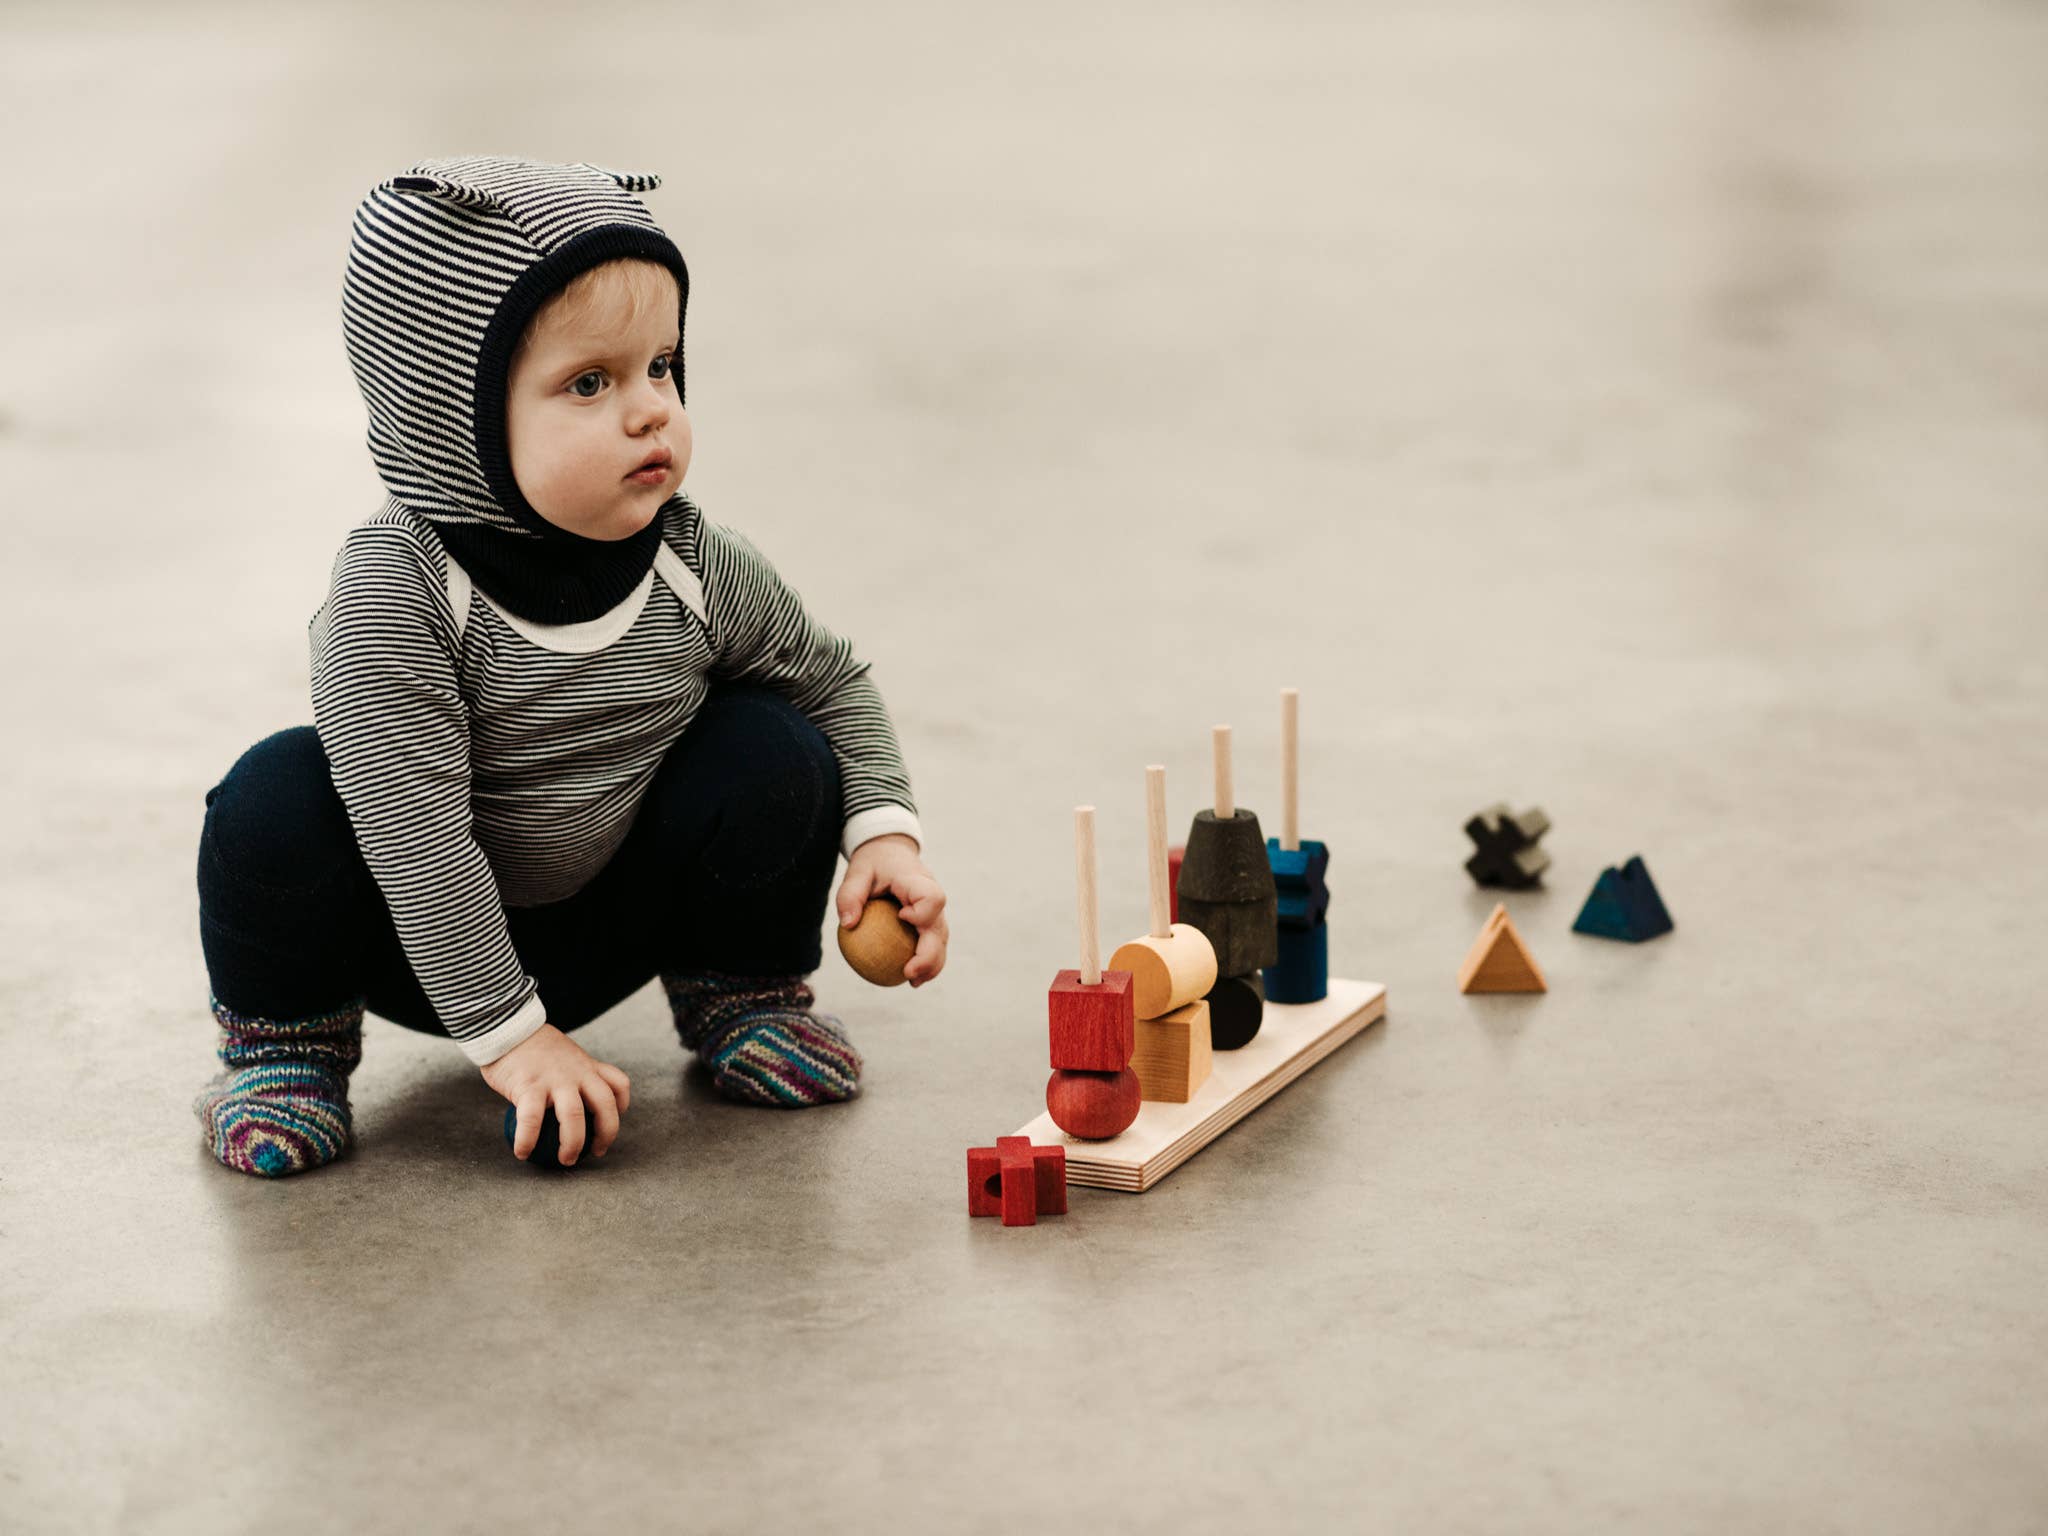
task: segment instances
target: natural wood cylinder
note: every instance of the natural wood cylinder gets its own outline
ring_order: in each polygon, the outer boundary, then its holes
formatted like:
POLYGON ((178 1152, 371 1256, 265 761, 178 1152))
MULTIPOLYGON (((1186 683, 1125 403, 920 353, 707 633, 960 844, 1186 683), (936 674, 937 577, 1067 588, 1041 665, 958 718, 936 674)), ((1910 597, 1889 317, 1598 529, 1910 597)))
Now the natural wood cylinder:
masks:
POLYGON ((1110 969, 1131 973, 1134 1010, 1138 1019, 1155 1019, 1200 999, 1213 987, 1217 976, 1216 952, 1206 933, 1189 923, 1174 923, 1165 937, 1143 936, 1121 945, 1111 957, 1110 969))
POLYGON ((855 972, 873 984, 887 987, 905 983, 904 969, 915 952, 917 929, 900 918, 900 905, 892 897, 884 896, 869 900, 858 923, 852 928, 838 927, 837 936, 841 953, 855 972))

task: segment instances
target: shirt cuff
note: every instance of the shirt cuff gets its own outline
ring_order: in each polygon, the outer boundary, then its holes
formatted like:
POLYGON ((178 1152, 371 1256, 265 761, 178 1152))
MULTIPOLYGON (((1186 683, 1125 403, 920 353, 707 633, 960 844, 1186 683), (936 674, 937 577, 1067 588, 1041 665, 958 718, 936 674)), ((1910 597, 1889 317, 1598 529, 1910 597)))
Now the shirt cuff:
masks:
POLYGON ((922 847, 921 827, 917 815, 907 807, 892 804, 873 807, 859 812, 846 820, 842 834, 841 853, 849 858, 860 844, 882 835, 900 833, 908 835, 922 847))
POLYGON ((547 1021, 547 1011, 537 991, 509 1018, 480 1035, 456 1041, 473 1063, 479 1067, 488 1065, 504 1055, 536 1033, 547 1021))

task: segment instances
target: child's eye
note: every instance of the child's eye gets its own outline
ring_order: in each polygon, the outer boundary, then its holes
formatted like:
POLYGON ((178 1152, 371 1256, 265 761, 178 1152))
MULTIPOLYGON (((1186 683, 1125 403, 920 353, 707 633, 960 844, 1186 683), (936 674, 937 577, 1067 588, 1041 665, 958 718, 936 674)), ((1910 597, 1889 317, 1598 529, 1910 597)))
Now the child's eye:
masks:
MULTIPOLYGON (((603 370, 589 370, 573 379, 569 388, 583 398, 593 398, 594 391, 585 392, 580 386, 587 380, 595 379, 601 381, 604 377, 603 370)), ((672 366, 672 357, 668 354, 661 354, 650 365, 650 373, 658 379, 666 379, 672 366)))

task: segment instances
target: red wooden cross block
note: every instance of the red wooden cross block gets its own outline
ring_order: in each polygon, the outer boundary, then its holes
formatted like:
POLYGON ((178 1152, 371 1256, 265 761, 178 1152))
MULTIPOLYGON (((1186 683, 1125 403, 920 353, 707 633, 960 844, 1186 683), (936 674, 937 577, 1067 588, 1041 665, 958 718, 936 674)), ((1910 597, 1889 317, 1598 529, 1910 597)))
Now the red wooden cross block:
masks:
POLYGON ((1079 970, 1060 970, 1048 993, 1051 1066, 1062 1070, 1119 1072, 1128 1067, 1135 1048, 1135 1013, 1130 971, 1103 970, 1100 982, 1092 986, 1082 984, 1079 970))
POLYGON ((968 1149, 968 1208, 971 1217, 1000 1215, 1004 1226, 1032 1225, 1039 1215, 1066 1214, 1068 1207, 1064 1148, 1056 1145, 1036 1146, 1023 1136, 999 1137, 995 1147, 968 1149))

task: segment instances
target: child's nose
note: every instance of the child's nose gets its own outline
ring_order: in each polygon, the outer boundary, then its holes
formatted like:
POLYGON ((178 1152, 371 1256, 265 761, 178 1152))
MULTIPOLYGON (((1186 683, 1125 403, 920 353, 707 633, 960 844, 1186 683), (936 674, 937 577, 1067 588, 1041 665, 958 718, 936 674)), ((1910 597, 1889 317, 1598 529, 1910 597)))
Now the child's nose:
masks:
POLYGON ((669 403, 665 382, 643 378, 641 391, 637 392, 633 403, 636 416, 643 420, 665 425, 669 415, 669 403))

